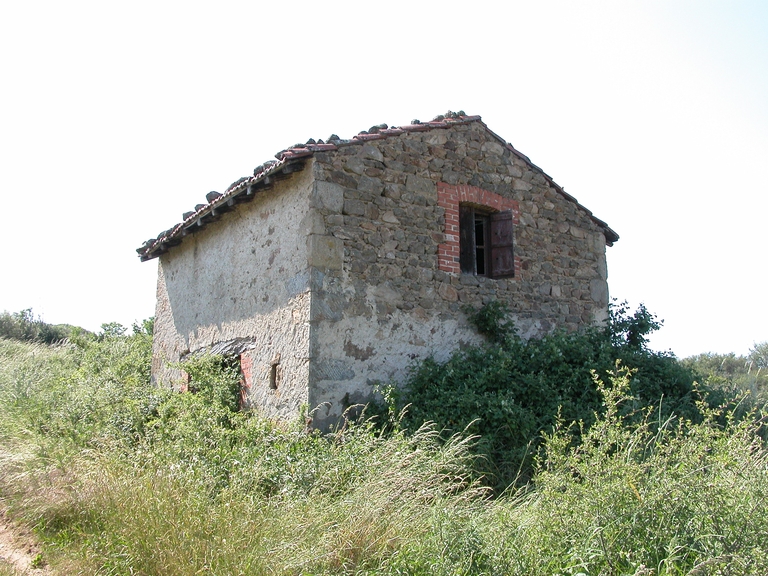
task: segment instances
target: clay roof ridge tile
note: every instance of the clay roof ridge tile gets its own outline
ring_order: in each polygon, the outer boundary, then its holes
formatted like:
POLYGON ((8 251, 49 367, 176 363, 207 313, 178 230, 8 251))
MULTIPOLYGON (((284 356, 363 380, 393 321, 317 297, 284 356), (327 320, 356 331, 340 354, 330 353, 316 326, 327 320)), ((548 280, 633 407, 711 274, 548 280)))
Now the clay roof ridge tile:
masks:
POLYGON ((354 141, 365 142, 373 140, 385 139, 385 136, 377 132, 378 133, 362 133, 358 134, 351 139, 354 141))
POLYGON ((410 124, 397 127, 389 127, 383 124, 374 127, 374 132, 363 131, 350 139, 341 139, 333 134, 325 144, 310 138, 306 144, 297 144, 275 154, 276 160, 270 160, 255 169, 253 176, 241 178, 230 186, 222 195, 214 198, 205 205, 197 205, 194 211, 184 213, 186 217, 182 222, 163 232, 157 238, 148 240, 137 251, 144 261, 157 256, 156 249, 162 248, 162 244, 173 238, 191 221, 199 218, 201 213, 213 209, 220 204, 227 201, 239 191, 271 174, 290 161, 311 156, 317 151, 334 150, 345 146, 358 145, 369 141, 378 140, 411 132, 422 132, 475 122, 479 122, 485 130, 498 140, 515 155, 544 176, 551 185, 561 194, 574 202, 596 222, 605 229, 608 242, 611 246, 613 241, 618 240, 618 235, 569 194, 540 168, 531 162, 530 158, 520 152, 494 132, 483 122, 480 115, 467 115, 462 112, 436 116, 432 121, 421 122, 413 119, 410 124))
POLYGON ((324 143, 322 144, 317 144, 310 147, 311 150, 316 151, 314 150, 319 151, 332 150, 337 149, 337 148, 336 144, 328 143, 324 143))

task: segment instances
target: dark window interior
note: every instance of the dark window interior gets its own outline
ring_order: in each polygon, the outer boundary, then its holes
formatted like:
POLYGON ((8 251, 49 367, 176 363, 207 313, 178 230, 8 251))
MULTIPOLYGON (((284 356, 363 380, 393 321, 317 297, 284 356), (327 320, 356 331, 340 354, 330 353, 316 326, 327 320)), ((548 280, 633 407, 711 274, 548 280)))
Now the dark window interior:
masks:
POLYGON ((486 270, 488 269, 487 262, 488 251, 485 249, 488 244, 487 237, 489 230, 488 223, 489 219, 487 215, 475 213, 474 217, 475 235, 475 258, 474 262, 475 268, 475 274, 480 275, 486 275, 486 270))
POLYGON ((514 277, 514 272, 512 212, 508 211, 492 213, 467 205, 459 205, 459 222, 460 266, 463 273, 494 278, 514 277))
POLYGON ((273 363, 270 368, 269 381, 269 385, 270 389, 275 390, 278 388, 278 382, 279 376, 278 371, 279 363, 273 363))

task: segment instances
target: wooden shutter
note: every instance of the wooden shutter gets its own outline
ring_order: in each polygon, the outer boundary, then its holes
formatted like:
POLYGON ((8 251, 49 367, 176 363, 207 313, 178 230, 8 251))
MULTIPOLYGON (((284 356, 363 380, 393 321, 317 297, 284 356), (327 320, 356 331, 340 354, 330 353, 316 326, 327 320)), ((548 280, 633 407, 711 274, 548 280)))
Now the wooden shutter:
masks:
POLYGON ((471 207, 463 206, 459 206, 459 219, 460 237, 459 241, 460 247, 460 267, 462 272, 466 273, 475 274, 475 242, 474 219, 474 211, 471 207))
POLYGON ((491 251, 490 266, 490 277, 495 278, 514 277, 513 238, 513 215, 512 211, 504 211, 497 213, 491 214, 490 219, 491 234, 490 235, 490 247, 491 251))

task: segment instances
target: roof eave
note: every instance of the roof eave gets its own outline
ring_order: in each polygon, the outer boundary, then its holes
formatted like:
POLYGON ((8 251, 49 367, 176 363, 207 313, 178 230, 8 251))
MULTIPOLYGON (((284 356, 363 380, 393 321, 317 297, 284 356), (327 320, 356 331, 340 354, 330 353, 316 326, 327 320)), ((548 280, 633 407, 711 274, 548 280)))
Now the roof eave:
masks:
POLYGON ((579 203, 576 198, 569 194, 539 167, 532 163, 528 157, 517 150, 508 142, 487 127, 479 115, 472 116, 453 114, 453 116, 439 116, 428 122, 421 122, 414 120, 411 124, 399 127, 389 127, 382 125, 360 133, 349 140, 334 139, 327 142, 310 140, 307 144, 294 146, 279 152, 275 155, 277 160, 263 164, 255 170, 253 176, 240 179, 225 191, 200 208, 191 213, 180 223, 160 234, 157 238, 146 241, 137 251, 142 261, 150 260, 159 256, 173 246, 178 245, 183 237, 217 219, 220 214, 232 208, 236 203, 249 200, 264 188, 271 187, 271 179, 287 175, 302 168, 305 159, 319 152, 337 150, 342 147, 383 139, 411 132, 420 132, 477 122, 513 154, 522 160, 531 168, 543 176, 552 187, 565 198, 574 203, 590 217, 604 232, 607 246, 612 246, 620 237, 603 221, 595 217, 589 209, 579 203))
POLYGON ((575 197, 568 193, 558 184, 543 170, 532 162, 526 155, 515 149, 513 145, 491 130, 482 120, 480 124, 494 137, 516 156, 522 160, 529 166, 543 176, 552 187, 561 195, 568 200, 574 203, 583 211, 599 226, 603 229, 605 236, 607 246, 612 246, 615 242, 619 240, 619 235, 607 225, 607 223, 595 217, 591 211, 583 205, 579 203, 575 197))
POLYGON ((263 169, 250 177, 242 179, 230 187, 218 197, 198 210, 189 215, 182 221, 159 235, 156 239, 147 241, 143 246, 137 249, 139 255, 142 262, 157 258, 171 247, 180 244, 183 237, 197 230, 218 219, 220 215, 232 209, 236 204, 251 200, 259 193, 272 187, 275 180, 280 179, 304 168, 304 158, 311 156, 313 152, 309 152, 305 154, 296 153, 272 163, 262 165, 263 169))

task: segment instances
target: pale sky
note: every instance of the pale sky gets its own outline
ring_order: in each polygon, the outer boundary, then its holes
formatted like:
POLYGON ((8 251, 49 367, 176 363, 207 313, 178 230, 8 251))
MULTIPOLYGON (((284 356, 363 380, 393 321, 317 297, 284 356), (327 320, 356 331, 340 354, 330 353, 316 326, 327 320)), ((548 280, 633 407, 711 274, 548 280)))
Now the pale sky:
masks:
POLYGON ((665 322, 651 346, 683 357, 706 351, 745 354, 754 343, 768 340, 767 272, 768 162, 768 1, 639 1, 369 2, 170 2, 38 1, 0 3, 0 193, 2 197, 0 310, 16 311, 30 307, 50 323, 72 323, 93 330, 112 320, 128 325, 154 314, 156 260, 141 264, 134 249, 175 223, 211 190, 222 190, 285 147, 335 133, 346 139, 376 124, 400 125, 453 110, 481 115, 488 127, 515 146, 622 237, 608 252, 610 296, 645 306, 665 322))

